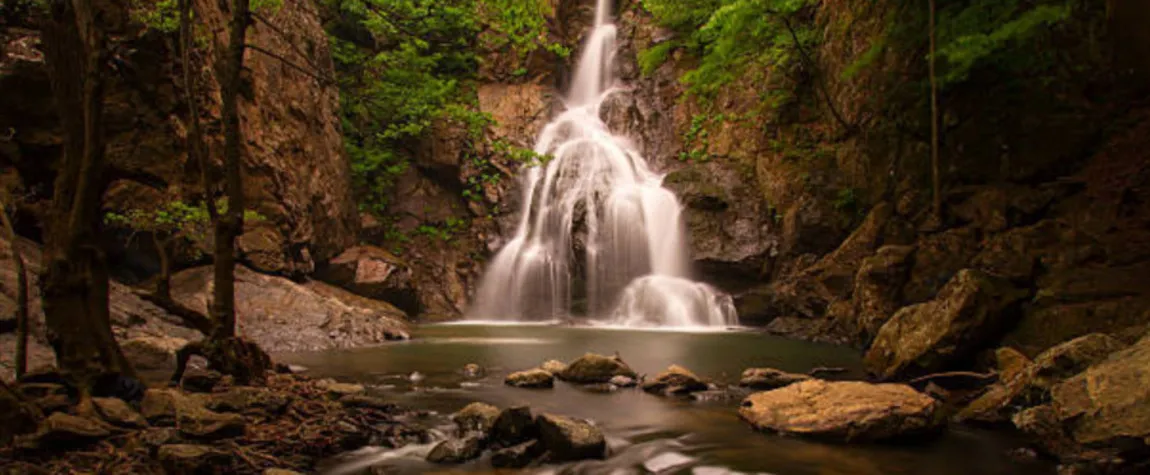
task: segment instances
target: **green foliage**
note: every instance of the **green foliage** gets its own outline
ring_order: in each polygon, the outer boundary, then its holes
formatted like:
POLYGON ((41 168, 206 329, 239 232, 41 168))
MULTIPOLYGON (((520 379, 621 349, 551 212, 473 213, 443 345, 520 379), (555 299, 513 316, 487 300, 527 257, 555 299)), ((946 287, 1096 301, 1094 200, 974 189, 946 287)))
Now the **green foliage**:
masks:
POLYGON ((680 47, 699 58, 698 66, 684 74, 682 79, 691 93, 705 98, 713 96, 719 89, 752 70, 789 70, 797 56, 796 47, 810 48, 816 41, 815 31, 797 18, 803 9, 813 4, 813 0, 643 0, 643 6, 654 15, 659 24, 676 31, 676 39, 656 45, 640 54, 642 69, 649 73, 664 62, 673 48, 680 47))
POLYGON ((726 117, 721 114, 714 116, 701 114, 697 114, 692 117, 689 129, 684 135, 684 151, 680 152, 679 158, 681 161, 698 162, 704 162, 709 161, 710 157, 709 150, 710 146, 709 129, 710 124, 723 121, 726 117))
POLYGON ((1038 35, 1049 32, 1051 27, 1070 18, 1072 1, 1058 0, 1039 2, 1012 0, 976 0, 965 6, 952 6, 941 11, 939 17, 939 34, 940 42, 937 53, 944 66, 940 82, 943 86, 960 82, 966 79, 971 71, 982 64, 1005 61, 1006 66, 1025 66, 1035 59, 1035 55, 1015 49, 1038 35))
POLYGON ((848 213, 855 213, 859 209, 858 202, 857 191, 853 188, 845 188, 840 189, 832 203, 833 207, 838 211, 848 213))
MULTIPOLYGON (((178 200, 163 202, 152 208, 135 208, 124 211, 110 211, 105 213, 104 221, 108 226, 139 232, 151 233, 164 238, 181 237, 194 242, 206 242, 211 234, 213 227, 206 204, 202 202, 191 204, 178 200)), ((248 223, 263 221, 267 218, 252 210, 244 210, 243 220, 248 223)), ((228 206, 226 198, 222 198, 216 201, 216 207, 221 214, 227 212, 228 206)))
MULTIPOLYGON (((541 47, 563 58, 568 57, 571 51, 560 43, 548 41, 547 17, 554 13, 551 2, 544 0, 487 0, 478 3, 480 14, 492 35, 490 47, 498 50, 509 46, 521 59, 541 47)), ((524 74, 527 70, 521 69, 524 74)))
POLYGON ((133 3, 133 16, 135 20, 141 22, 149 28, 157 30, 166 33, 176 33, 179 29, 179 23, 178 0, 135 0, 133 3))

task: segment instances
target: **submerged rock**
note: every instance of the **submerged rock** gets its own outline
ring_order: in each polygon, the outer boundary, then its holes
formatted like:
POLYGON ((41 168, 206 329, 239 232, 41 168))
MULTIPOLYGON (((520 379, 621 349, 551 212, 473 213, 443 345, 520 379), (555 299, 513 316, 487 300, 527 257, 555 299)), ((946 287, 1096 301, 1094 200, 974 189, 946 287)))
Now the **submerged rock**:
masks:
POLYGON ((475 431, 486 432, 491 430, 494 427, 496 419, 500 416, 501 412, 498 408, 489 404, 478 402, 474 402, 452 415, 452 419, 462 432, 475 431))
POLYGON ((638 381, 634 378, 622 375, 618 375, 611 378, 608 384, 621 388, 626 388, 633 387, 638 385, 638 381))
POLYGON ((862 382, 828 382, 820 380, 811 380, 790 385, 780 389, 753 394, 744 400, 739 411, 740 417, 759 430, 838 441, 878 441, 932 433, 942 428, 945 423, 938 402, 906 385, 898 384, 873 384, 862 382))
POLYGON ((588 353, 571 363, 558 375, 561 380, 582 384, 597 383, 606 383, 616 376, 637 377, 636 373, 618 356, 609 357, 592 353, 588 353))
POLYGON ((451 439, 443 441, 436 445, 427 456, 427 461, 432 463, 441 464, 460 464, 479 457, 482 451, 480 438, 476 436, 468 436, 460 439, 451 439))
POLYGON ((589 459, 601 459, 606 457, 606 443, 602 432, 588 421, 550 414, 542 414, 537 418, 540 440, 544 448, 549 454, 549 462, 562 462, 589 459))
POLYGON ((956 274, 932 301, 902 308, 882 326, 865 357, 865 362, 869 372, 883 379, 910 377, 945 369, 950 364, 969 357, 986 341, 994 341, 1010 324, 1011 307, 1025 296, 1025 292, 1014 287, 1009 281, 975 270, 965 269, 956 274))
POLYGON ((772 368, 750 368, 743 371, 739 385, 747 388, 765 390, 781 388, 795 383, 815 379, 808 375, 786 372, 772 368))
POLYGON ((467 378, 474 379, 481 378, 485 373, 484 368, 477 364, 473 363, 468 363, 470 364, 465 365, 461 373, 467 378))
POLYGON ((653 380, 646 381, 642 385, 642 389, 646 392, 667 395, 679 395, 708 390, 708 385, 702 379, 689 370, 677 365, 672 365, 665 371, 656 376, 653 380))
POLYGON ((523 468, 528 466, 543 454, 544 450, 543 446, 538 440, 533 440, 517 445, 497 450, 492 453, 491 460, 493 467, 498 468, 523 468))
POLYGON ((552 388, 554 384, 554 377, 552 373, 542 369, 532 369, 513 373, 507 376, 505 380, 505 384, 510 386, 522 388, 552 388))
POLYGON ((336 399, 343 397, 365 393, 366 390, 364 386, 358 384, 340 383, 330 379, 318 380, 315 384, 317 387, 326 391, 329 397, 336 399))
POLYGON ((567 364, 557 360, 547 360, 541 365, 541 369, 549 372, 557 376, 561 373, 567 368, 567 364))

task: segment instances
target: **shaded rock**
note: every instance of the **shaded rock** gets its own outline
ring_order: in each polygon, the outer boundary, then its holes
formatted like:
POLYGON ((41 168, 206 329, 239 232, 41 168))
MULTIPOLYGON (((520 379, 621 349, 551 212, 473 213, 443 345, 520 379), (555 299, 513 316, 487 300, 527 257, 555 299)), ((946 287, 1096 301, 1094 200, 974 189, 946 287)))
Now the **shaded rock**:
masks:
POLYGON ((197 392, 208 393, 212 391, 216 385, 223 379, 223 375, 217 371, 203 370, 189 370, 182 379, 181 383, 181 387, 190 392, 197 392))
POLYGON ((1004 378, 957 414, 957 420, 992 423, 1006 421, 1011 417, 1011 413, 1019 409, 1047 403, 1050 398, 1050 390, 1056 384, 1107 358, 1110 354, 1127 346, 1104 334, 1092 334, 1083 336, 1056 346, 1044 352, 1008 379, 1004 378))
POLYGON ((642 389, 647 392, 668 395, 679 395, 706 390, 708 387, 707 383, 689 370, 677 365, 672 365, 665 371, 657 375, 654 379, 646 381, 642 384, 642 389))
POLYGON ((996 370, 999 374, 1000 380, 1007 381, 1014 379, 1018 374, 1031 364, 1031 360, 1017 350, 1010 347, 1001 347, 995 351, 994 357, 995 357, 996 370))
POLYGON ((994 341, 1012 322, 1013 306, 1026 295, 1007 281, 981 272, 967 269, 959 272, 933 301, 902 308, 881 328, 865 358, 867 371, 884 379, 908 377, 944 370, 950 365, 974 354, 985 341, 994 341))
POLYGON ((117 398, 93 398, 93 402, 96 410, 105 421, 117 426, 129 428, 139 428, 146 427, 148 424, 145 418, 122 400, 117 398))
POLYGON ((206 408, 204 403, 174 390, 163 390, 151 389, 146 392, 141 405, 141 413, 151 423, 162 426, 177 426, 183 436, 199 439, 212 440, 242 435, 246 425, 245 418, 236 414, 220 414, 206 408))
POLYGON ((546 360, 540 367, 540 368, 553 374, 558 376, 567 368, 566 364, 560 361, 556 360, 546 360))
POLYGON ((186 345, 188 341, 181 338, 171 337, 161 337, 143 336, 126 341, 120 344, 125 357, 133 364, 136 369, 145 370, 167 370, 175 366, 175 352, 186 345))
POLYGON ((478 458, 481 453, 482 449, 479 436, 469 436, 459 439, 451 439, 443 441, 436 445, 427 456, 427 461, 432 463, 441 464, 460 464, 473 459, 478 458))
POLYGON ((552 388, 554 384, 554 377, 552 373, 542 369, 531 369, 524 371, 516 372, 508 375, 504 381, 506 385, 522 388, 552 388))
POLYGON ((813 379, 812 377, 807 375, 794 373, 789 373, 772 368, 750 368, 743 371, 739 384, 740 386, 754 389, 765 390, 781 388, 795 383, 813 379))
POLYGON ((493 424, 491 432, 491 439, 494 445, 501 447, 516 445, 534 438, 538 435, 538 429, 535 422, 535 418, 531 413, 530 408, 526 406, 518 406, 505 409, 498 415, 493 424))
POLYGON ((271 468, 263 471, 262 475, 303 475, 298 472, 285 469, 271 468))
POLYGON ((1051 398, 1059 420, 1069 428, 1069 432, 1075 441, 1086 446, 1100 446, 1117 447, 1127 452, 1145 452, 1150 434, 1150 375, 1150 335, 1131 347, 1112 354, 1105 360, 1053 387, 1051 391, 1051 398))
POLYGON ((254 412, 273 415, 282 413, 290 403, 292 398, 287 394, 261 388, 249 387, 234 387, 225 392, 212 394, 207 403, 207 408, 214 411, 243 413, 254 412))
POLYGON ((67 447, 87 444, 112 435, 111 427, 102 421, 75 416, 60 412, 52 414, 45 419, 35 433, 20 437, 18 445, 24 448, 35 449, 43 449, 62 446, 67 447))
POLYGON ((851 302, 853 321, 844 323, 856 329, 856 340, 866 342, 875 336, 883 325, 902 306, 902 289, 908 277, 914 251, 913 246, 883 246, 874 255, 863 260, 855 279, 851 302))
POLYGON ((24 398, 28 400, 33 400, 51 396, 68 395, 68 390, 63 384, 49 383, 32 383, 24 382, 15 386, 15 390, 24 398))
POLYGON ((452 419, 462 432, 477 431, 486 433, 494 427, 496 419, 500 417, 500 410, 496 407, 486 403, 474 402, 452 415, 452 419))
POLYGON ((606 443, 602 432, 588 421, 550 414, 541 414, 537 420, 542 447, 549 453, 549 462, 562 462, 589 459, 603 459, 606 455, 606 443))
POLYGON ((163 445, 174 444, 180 442, 179 430, 169 427, 150 427, 139 433, 139 439, 145 446, 154 451, 163 445))
POLYGON ((7 445, 15 436, 35 431, 41 419, 41 415, 36 407, 27 403, 10 390, 6 383, 0 380, 0 446, 7 445))
POLYGON ((632 377, 622 375, 618 375, 611 378, 609 382, 611 385, 622 388, 627 388, 636 386, 638 383, 636 379, 632 377))
POLYGON ((387 251, 377 247, 368 245, 360 245, 348 249, 333 259, 315 275, 320 279, 363 296, 388 302, 410 315, 416 315, 420 313, 419 297, 414 286, 412 278, 412 269, 401 259, 387 251))
POLYGON ((395 411, 398 407, 395 403, 389 402, 377 397, 369 396, 360 394, 358 395, 351 395, 340 398, 339 401, 344 407, 376 410, 386 412, 390 412, 395 411))
POLYGON ((176 475, 205 475, 227 471, 226 467, 230 464, 231 458, 227 453, 208 446, 184 444, 170 444, 159 447, 157 454, 158 459, 166 474, 176 475))
POLYGON ((543 446, 538 440, 533 440, 517 445, 497 450, 492 453, 491 460, 493 467, 498 468, 523 468, 528 466, 543 454, 544 450, 543 446))
POLYGON ((568 365, 558 376, 562 380, 577 383, 606 383, 616 376, 625 376, 633 378, 637 377, 636 373, 625 363, 618 356, 608 357, 592 353, 588 353, 568 365))
POLYGON ((872 384, 861 382, 828 382, 820 380, 811 380, 790 385, 780 389, 753 394, 744 400, 739 410, 739 416, 759 430, 838 441, 878 441, 933 433, 942 428, 945 422, 938 402, 906 385, 896 384, 872 384))
POLYGON ((915 251, 909 277, 903 290, 903 298, 908 303, 918 303, 927 301, 936 296, 944 286, 951 282, 959 271, 968 267, 978 248, 979 238, 977 231, 969 228, 959 228, 923 237, 915 241, 915 251))

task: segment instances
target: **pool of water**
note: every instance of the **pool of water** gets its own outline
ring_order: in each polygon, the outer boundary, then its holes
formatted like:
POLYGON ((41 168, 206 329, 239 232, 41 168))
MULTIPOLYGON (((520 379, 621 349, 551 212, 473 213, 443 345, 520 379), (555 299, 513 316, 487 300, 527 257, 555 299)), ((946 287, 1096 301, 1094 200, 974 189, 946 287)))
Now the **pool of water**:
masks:
MULTIPOLYGON (((802 373, 816 367, 844 368, 834 379, 861 379, 860 357, 853 349, 783 339, 747 331, 682 332, 629 330, 549 325, 453 325, 422 326, 414 330, 413 340, 366 349, 308 354, 279 355, 282 361, 308 367, 308 374, 367 384, 378 395, 411 408, 435 412, 424 423, 445 432, 451 425, 445 416, 476 400, 502 407, 526 404, 536 412, 550 412, 592 419, 604 429, 612 453, 608 460, 539 468, 534 471, 557 473, 677 473, 705 475, 730 473, 811 474, 1046 474, 1054 471, 1046 464, 1014 461, 1006 453, 1015 445, 998 435, 955 425, 941 438, 910 446, 828 444, 754 432, 736 417, 738 401, 704 402, 661 398, 631 389, 599 394, 557 381, 555 389, 533 390, 512 388, 501 384, 507 373, 537 366, 549 358, 568 362, 588 352, 619 355, 638 372, 653 375, 672 364, 680 364, 721 386, 736 383, 743 368, 770 367, 802 373), (461 369, 470 362, 486 368, 486 375, 477 381, 464 378, 461 369)), ((485 460, 455 467, 434 466, 421 461, 431 444, 392 451, 368 448, 324 466, 330 473, 456 473, 492 472, 485 460)))

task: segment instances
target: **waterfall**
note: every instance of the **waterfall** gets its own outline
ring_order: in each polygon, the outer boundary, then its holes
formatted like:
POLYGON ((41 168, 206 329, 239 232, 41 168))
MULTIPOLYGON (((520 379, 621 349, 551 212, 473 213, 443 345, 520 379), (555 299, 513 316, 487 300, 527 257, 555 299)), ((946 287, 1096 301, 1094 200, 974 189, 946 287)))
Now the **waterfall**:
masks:
POLYGON ((541 131, 534 150, 539 155, 553 157, 545 164, 528 167, 521 172, 521 214, 514 237, 498 252, 486 270, 469 317, 473 319, 535 321, 566 317, 585 303, 587 315, 616 325, 678 327, 735 325, 737 321, 731 298, 707 285, 689 280, 690 264, 681 206, 674 194, 661 186, 663 176, 654 172, 626 138, 613 135, 599 115, 604 99, 621 91, 614 85, 613 68, 617 29, 611 22, 611 0, 598 0, 595 23, 582 52, 562 112, 541 131))

